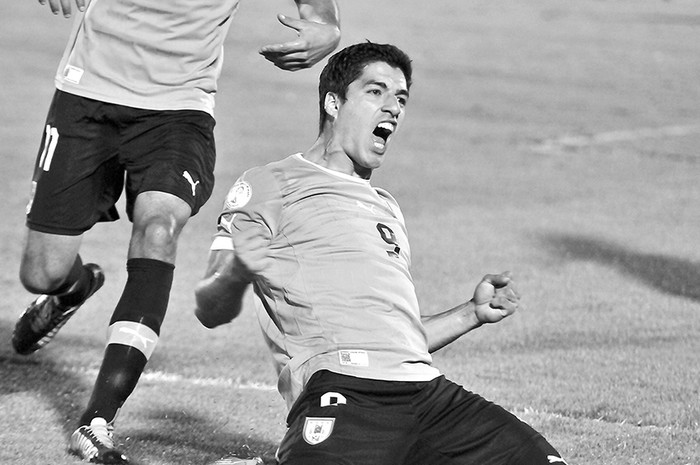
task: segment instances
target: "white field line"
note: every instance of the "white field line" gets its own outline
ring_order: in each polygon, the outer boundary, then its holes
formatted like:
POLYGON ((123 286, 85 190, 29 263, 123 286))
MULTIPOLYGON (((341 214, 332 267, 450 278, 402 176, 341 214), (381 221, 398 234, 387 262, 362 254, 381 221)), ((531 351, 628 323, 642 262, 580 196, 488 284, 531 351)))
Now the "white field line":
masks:
MULTIPOLYGON (((229 378, 205 377, 188 377, 178 374, 159 371, 145 371, 140 378, 140 382, 144 383, 159 384, 174 384, 198 386, 223 387, 227 387, 239 390, 270 391, 277 391, 277 387, 271 384, 252 382, 243 382, 239 379, 229 378)), ((79 374, 94 381, 98 374, 98 370, 94 369, 85 369, 77 367, 67 367, 66 371, 79 374)))
POLYGON ((596 133, 588 135, 583 134, 577 135, 564 135, 554 138, 545 140, 533 147, 537 152, 554 153, 567 149, 574 149, 596 145, 600 145, 621 142, 627 142, 653 138, 660 138, 679 137, 696 134, 700 134, 700 124, 694 125, 675 125, 652 128, 641 128, 626 130, 609 131, 596 133))
MULTIPOLYGON (((140 382, 155 384, 169 384, 176 383, 182 385, 224 387, 240 390, 248 390, 268 392, 273 391, 277 392, 277 387, 271 384, 251 382, 243 383, 239 379, 227 378, 201 377, 186 377, 181 375, 159 371, 147 371, 141 375, 140 382)), ((552 418, 568 419, 573 418, 557 413, 544 411, 527 407, 523 408, 510 410, 514 415, 518 416, 539 415, 552 418)), ((92 382, 97 376, 99 370, 93 369, 87 369, 79 367, 66 367, 64 371, 75 373, 90 379, 92 382)), ((621 422, 614 422, 621 426, 625 424, 633 425, 636 427, 641 427, 665 429, 675 429, 672 427, 662 427, 654 425, 642 425, 639 423, 635 425, 625 420, 621 422)), ((611 423, 601 418, 585 418, 585 420, 594 421, 600 421, 604 423, 611 423)))
POLYGON ((676 425, 667 425, 645 424, 641 421, 629 421, 625 419, 618 421, 607 420, 603 417, 596 418, 580 416, 569 416, 558 413, 540 410, 528 407, 508 410, 522 420, 528 422, 527 416, 538 416, 577 422, 595 422, 613 425, 623 426, 627 425, 636 429, 642 428, 666 431, 683 431, 688 430, 688 428, 676 425))

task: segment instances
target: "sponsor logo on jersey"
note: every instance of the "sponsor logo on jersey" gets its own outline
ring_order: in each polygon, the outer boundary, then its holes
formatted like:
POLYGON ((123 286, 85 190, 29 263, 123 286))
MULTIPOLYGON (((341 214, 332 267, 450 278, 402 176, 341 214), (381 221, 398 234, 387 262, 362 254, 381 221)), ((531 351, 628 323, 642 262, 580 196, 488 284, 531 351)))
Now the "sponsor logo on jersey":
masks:
POLYGON ((547 458, 550 464, 551 463, 562 463, 566 465, 566 462, 560 457, 555 456, 551 455, 548 455, 547 458))
POLYGON ((313 445, 319 444, 329 438, 334 428, 335 418, 311 417, 307 417, 305 420, 303 435, 304 439, 308 444, 313 445))
POLYGON ((225 207, 227 209, 241 208, 247 204, 251 197, 252 191, 251 186, 247 182, 238 180, 229 191, 226 198, 225 207))
POLYGON ((360 200, 356 200, 356 205, 369 212, 373 214, 375 214, 375 206, 371 204, 367 204, 359 201, 360 200))
POLYGON ((221 215, 219 219, 219 228, 224 230, 231 235, 233 222, 237 214, 226 213, 221 215))

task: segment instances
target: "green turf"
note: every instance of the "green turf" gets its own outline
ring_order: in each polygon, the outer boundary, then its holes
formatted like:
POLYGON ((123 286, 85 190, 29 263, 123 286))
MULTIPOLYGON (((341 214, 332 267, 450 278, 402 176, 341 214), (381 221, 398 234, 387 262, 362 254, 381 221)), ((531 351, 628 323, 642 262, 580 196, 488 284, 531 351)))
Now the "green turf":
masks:
MULTIPOLYGON (((452 379, 513 411, 545 434, 573 465, 700 465, 700 212, 700 115, 700 9, 693 0, 660 1, 444 0, 438 2, 353 0, 341 3, 345 45, 367 39, 398 44, 414 58, 415 76, 408 117, 374 183, 391 190, 404 209, 412 241, 415 284, 426 313, 460 303, 484 273, 512 269, 523 295, 524 309, 501 324, 483 328, 435 354, 435 362, 452 379)), ((285 406, 274 390, 272 366, 250 309, 233 325, 207 332, 192 316, 192 285, 202 275, 213 224, 226 191, 243 169, 307 148, 316 136, 316 69, 290 74, 275 69, 256 54, 261 44, 290 38, 273 17, 277 11, 294 14, 293 2, 244 1, 229 38, 217 106, 218 182, 212 199, 189 224, 182 237, 171 304, 158 347, 138 388, 121 413, 116 434, 128 454, 142 464, 203 464, 226 453, 252 449, 270 462, 284 431, 285 406)), ((0 308, 0 402, 0 464, 77 464, 64 449, 88 397, 101 359, 106 325, 125 279, 124 264, 129 231, 128 222, 98 226, 84 238, 83 258, 103 265, 108 282, 42 352, 25 358, 13 354, 9 344, 13 323, 30 298, 16 280, 31 169, 52 91, 52 79, 70 24, 36 3, 29 1, 0 4, 3 48, 0 52, 0 138, 2 142, 0 254, 5 263, 0 279, 4 293, 0 308)))

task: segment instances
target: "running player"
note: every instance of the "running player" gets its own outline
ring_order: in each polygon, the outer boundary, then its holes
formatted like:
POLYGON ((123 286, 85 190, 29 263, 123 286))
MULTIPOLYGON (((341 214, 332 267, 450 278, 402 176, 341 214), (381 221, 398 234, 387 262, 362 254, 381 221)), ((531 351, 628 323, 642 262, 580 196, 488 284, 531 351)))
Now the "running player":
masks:
MULTIPOLYGON (((50 107, 32 181, 31 197, 27 209, 27 230, 19 277, 26 290, 41 295, 25 310, 16 325, 12 341, 18 354, 31 354, 49 342, 71 315, 104 284, 104 276, 98 264, 83 264, 79 251, 83 234, 97 222, 118 220, 115 204, 124 188, 126 192, 126 212, 133 225, 126 266, 129 278, 112 315, 104 358, 89 402, 70 441, 70 450, 82 458, 96 463, 128 463, 128 459, 113 446, 112 431, 117 413, 134 388, 157 342, 168 303, 173 276, 178 237, 187 222, 209 198, 214 184, 214 98, 223 58, 223 44, 239 0, 121 0, 75 0, 79 13, 55 78, 57 88, 50 107)), ((280 23, 298 32, 297 40, 265 46, 259 52, 279 68, 292 71, 312 66, 337 47, 340 37, 338 12, 335 0, 296 0, 300 19, 279 16, 280 23)), ((71 16, 71 3, 66 0, 48 0, 52 12, 71 16)))
POLYGON ((362 42, 332 56, 320 77, 320 136, 308 151, 245 172, 228 193, 211 249, 207 272, 195 289, 196 305, 195 315, 209 329, 231 321, 241 310, 243 294, 251 282, 256 296, 258 318, 278 369, 280 392, 289 407, 288 430, 277 453, 281 465, 408 465, 441 464, 544 465, 564 460, 539 433, 507 411, 446 379, 432 363, 431 353, 481 325, 500 321, 518 309, 519 297, 509 273, 484 276, 470 300, 434 316, 421 317, 410 271, 410 251, 404 219, 398 204, 387 191, 369 185, 370 175, 383 164, 387 150, 404 118, 413 70, 409 58, 394 46, 362 42))

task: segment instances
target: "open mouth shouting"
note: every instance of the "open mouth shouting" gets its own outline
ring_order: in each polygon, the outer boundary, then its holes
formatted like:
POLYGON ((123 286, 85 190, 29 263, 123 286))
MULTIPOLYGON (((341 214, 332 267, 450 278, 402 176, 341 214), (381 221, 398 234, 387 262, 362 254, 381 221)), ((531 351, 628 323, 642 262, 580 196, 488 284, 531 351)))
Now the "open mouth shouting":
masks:
POLYGON ((386 121, 379 123, 373 132, 373 141, 375 148, 381 151, 385 150, 387 144, 390 137, 395 130, 395 123, 386 121))

